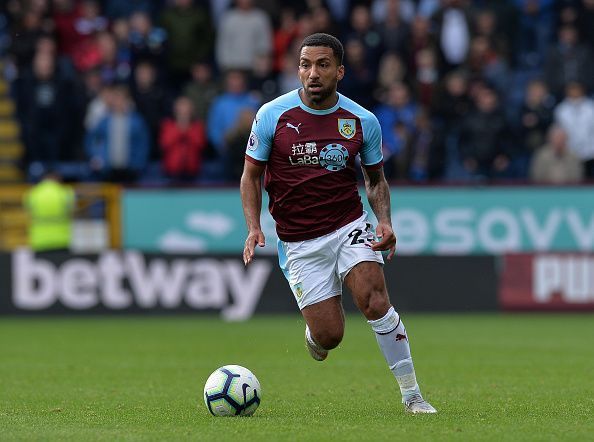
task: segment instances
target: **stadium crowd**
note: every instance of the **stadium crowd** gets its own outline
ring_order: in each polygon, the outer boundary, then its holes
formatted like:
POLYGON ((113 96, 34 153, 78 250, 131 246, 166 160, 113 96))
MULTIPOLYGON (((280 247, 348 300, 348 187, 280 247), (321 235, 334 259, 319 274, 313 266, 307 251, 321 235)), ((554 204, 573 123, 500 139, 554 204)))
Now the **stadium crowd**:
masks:
POLYGON ((127 183, 224 183, 238 181, 243 165, 243 155, 256 109, 264 102, 300 86, 297 76, 298 50, 302 38, 317 31, 336 35, 344 42, 346 75, 338 90, 374 112, 382 127, 386 178, 412 182, 469 182, 501 180, 572 183, 594 178, 594 0, 168 0, 5 0, 0 7, 0 55, 16 106, 25 152, 23 166, 31 180, 48 168, 57 169, 70 180, 109 180, 127 183))

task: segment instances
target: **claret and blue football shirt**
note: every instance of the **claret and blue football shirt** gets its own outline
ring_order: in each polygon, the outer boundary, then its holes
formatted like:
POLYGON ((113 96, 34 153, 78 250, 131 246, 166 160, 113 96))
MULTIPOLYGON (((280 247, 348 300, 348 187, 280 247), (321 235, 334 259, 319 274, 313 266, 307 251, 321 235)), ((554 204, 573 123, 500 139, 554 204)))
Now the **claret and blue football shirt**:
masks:
POLYGON ((302 102, 297 89, 262 106, 255 117, 246 150, 246 160, 258 165, 266 165, 264 186, 269 195, 269 210, 276 223, 279 239, 290 242, 308 240, 330 233, 360 217, 363 209, 357 186, 357 181, 355 157, 359 155, 363 166, 370 169, 382 167, 381 130, 377 119, 372 113, 339 93, 336 105, 329 109, 317 110, 308 107, 302 102))

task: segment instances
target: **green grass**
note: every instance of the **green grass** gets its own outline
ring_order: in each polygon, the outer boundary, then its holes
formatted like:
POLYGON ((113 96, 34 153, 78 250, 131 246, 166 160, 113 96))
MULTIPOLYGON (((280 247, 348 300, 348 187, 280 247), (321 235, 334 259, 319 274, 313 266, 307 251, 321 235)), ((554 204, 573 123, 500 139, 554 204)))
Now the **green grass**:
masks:
POLYGON ((396 385, 376 345, 374 336, 361 316, 348 316, 345 339, 324 364, 311 361, 303 346, 303 323, 299 316, 259 317, 246 323, 226 324, 213 317, 193 316, 158 318, 14 319, 0 318, 0 440, 230 440, 253 441, 306 440, 318 441, 457 440, 592 440, 594 436, 594 315, 411 315, 405 315, 418 377, 424 394, 440 412, 432 416, 415 416, 404 414, 396 385), (204 381, 215 368, 227 364, 245 365, 257 375, 263 387, 263 403, 252 418, 212 418, 201 399, 204 381))

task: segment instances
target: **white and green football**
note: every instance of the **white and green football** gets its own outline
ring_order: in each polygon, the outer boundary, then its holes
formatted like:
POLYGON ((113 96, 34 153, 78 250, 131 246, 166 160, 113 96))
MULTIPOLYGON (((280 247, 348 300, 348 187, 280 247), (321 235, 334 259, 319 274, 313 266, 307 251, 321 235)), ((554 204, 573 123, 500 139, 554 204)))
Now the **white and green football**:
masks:
POLYGON ((226 365, 215 370, 209 377, 206 382, 204 389, 204 398, 206 406, 212 415, 217 416, 250 416, 255 412, 259 405, 261 400, 261 389, 259 381, 251 371, 244 367, 237 365, 226 365))

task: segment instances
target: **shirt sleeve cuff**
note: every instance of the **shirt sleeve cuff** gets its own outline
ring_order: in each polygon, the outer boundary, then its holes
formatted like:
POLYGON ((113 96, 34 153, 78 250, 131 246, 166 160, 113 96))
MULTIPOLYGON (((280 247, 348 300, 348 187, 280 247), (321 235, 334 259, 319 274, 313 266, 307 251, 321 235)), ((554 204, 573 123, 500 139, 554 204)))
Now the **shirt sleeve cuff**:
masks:
POLYGON ((372 165, 369 165, 363 164, 363 167, 366 169, 373 170, 377 170, 383 167, 383 165, 384 163, 382 159, 380 162, 372 165))
POLYGON ((268 163, 265 161, 258 160, 246 154, 245 155, 245 160, 246 160, 253 164, 260 166, 264 166, 268 163))

